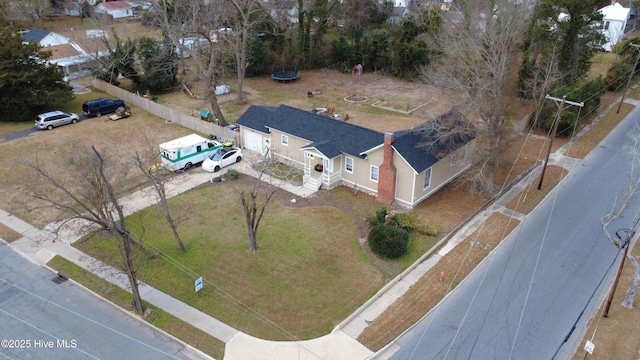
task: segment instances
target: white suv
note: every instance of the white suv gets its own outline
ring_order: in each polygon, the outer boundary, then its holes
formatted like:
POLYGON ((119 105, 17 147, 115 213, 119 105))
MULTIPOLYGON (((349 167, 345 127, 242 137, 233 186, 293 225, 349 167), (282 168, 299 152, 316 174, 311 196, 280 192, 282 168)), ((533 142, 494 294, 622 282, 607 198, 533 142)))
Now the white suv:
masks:
POLYGON ((65 125, 71 123, 76 123, 79 119, 79 115, 72 113, 67 113, 60 111, 53 111, 37 115, 35 122, 35 126, 39 129, 46 129, 50 130, 58 126, 65 125))

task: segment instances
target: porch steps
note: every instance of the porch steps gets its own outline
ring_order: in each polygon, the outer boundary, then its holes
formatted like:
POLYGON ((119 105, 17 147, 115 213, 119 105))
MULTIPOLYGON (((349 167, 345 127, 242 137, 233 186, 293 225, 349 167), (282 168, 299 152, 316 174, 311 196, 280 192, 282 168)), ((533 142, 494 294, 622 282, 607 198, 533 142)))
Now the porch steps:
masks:
POLYGON ((306 177, 306 181, 303 183, 304 187, 308 188, 314 191, 318 191, 320 188, 322 184, 322 173, 316 172, 311 172, 310 176, 306 177))

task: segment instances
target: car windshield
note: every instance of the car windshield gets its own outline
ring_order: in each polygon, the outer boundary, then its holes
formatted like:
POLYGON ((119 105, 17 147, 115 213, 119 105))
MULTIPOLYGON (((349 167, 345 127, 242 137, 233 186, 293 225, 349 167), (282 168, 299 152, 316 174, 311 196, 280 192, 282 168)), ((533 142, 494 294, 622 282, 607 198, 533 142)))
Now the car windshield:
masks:
POLYGON ((219 161, 224 153, 221 151, 217 151, 211 158, 211 160, 215 161, 219 161))

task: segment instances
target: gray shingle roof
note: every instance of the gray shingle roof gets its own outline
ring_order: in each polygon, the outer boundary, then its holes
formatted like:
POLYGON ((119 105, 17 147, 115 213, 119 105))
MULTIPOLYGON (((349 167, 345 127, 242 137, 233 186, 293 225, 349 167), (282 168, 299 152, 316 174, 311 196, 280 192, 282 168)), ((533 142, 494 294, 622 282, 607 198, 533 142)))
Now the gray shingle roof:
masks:
POLYGON ((313 144, 305 146, 305 148, 314 147, 330 158, 337 156, 341 153, 359 157, 361 153, 365 152, 382 144, 384 135, 379 132, 342 121, 315 114, 309 111, 294 108, 284 105, 278 107, 252 106, 238 119, 237 124, 265 133, 270 133, 271 128, 306 140, 313 144))
MULTIPOLYGON (((315 148, 329 158, 333 158, 343 153, 359 157, 364 153, 383 144, 385 134, 342 121, 283 105, 276 107, 252 105, 235 123, 269 135, 271 128, 309 141, 302 149, 315 148)), ((393 146, 397 153, 403 157, 416 172, 420 173, 438 162, 442 158, 437 155, 442 149, 436 147, 436 151, 432 151, 427 147, 421 145, 428 141, 430 135, 423 125, 415 129, 395 132, 393 146)), ((446 147, 446 153, 456 150, 472 140, 473 136, 453 137, 446 147)), ((452 112, 430 121, 451 117, 452 112)), ((463 116, 458 113, 454 113, 455 116, 463 116)))
POLYGON ((50 33, 50 31, 41 29, 34 28, 23 34, 22 37, 25 42, 33 42, 38 43, 50 33))
POLYGON ((394 135, 395 139, 392 145, 395 149, 413 168, 418 173, 424 171, 436 163, 445 156, 462 147, 475 138, 475 132, 472 126, 460 111, 454 108, 449 112, 422 124, 414 129, 397 132, 394 135), (434 122, 439 124, 448 128, 447 136, 441 136, 436 139, 434 135, 435 129, 439 126, 431 126, 434 122), (455 131, 448 131, 453 128, 455 131))
POLYGON ((393 146, 398 153, 404 158, 417 173, 420 173, 433 165, 440 160, 425 147, 419 145, 424 142, 424 133, 418 130, 407 130, 394 133, 395 140, 394 138, 393 146))

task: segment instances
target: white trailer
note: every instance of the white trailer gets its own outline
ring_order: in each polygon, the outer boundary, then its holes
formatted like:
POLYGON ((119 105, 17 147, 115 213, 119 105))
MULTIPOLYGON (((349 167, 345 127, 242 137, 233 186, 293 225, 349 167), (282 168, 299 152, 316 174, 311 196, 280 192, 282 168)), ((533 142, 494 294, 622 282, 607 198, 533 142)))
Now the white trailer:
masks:
POLYGON ((167 142, 159 145, 162 163, 162 167, 175 171, 183 169, 187 169, 194 165, 202 162, 207 158, 212 156, 218 149, 222 148, 222 144, 205 138, 195 134, 191 134, 184 137, 167 142))

